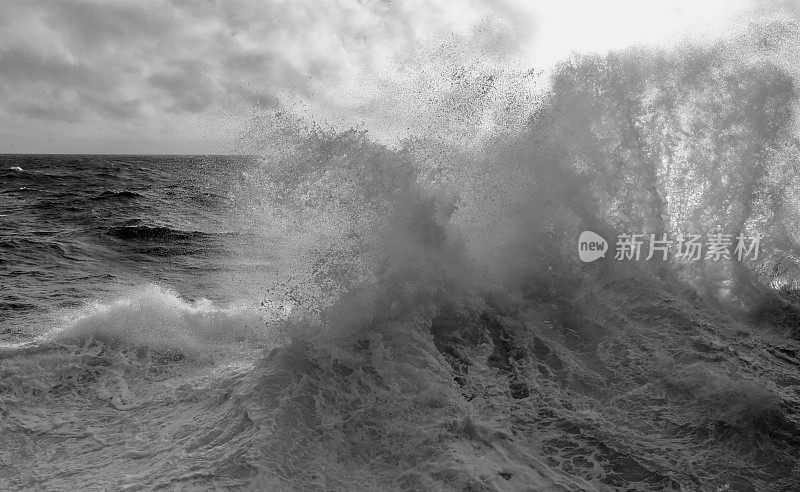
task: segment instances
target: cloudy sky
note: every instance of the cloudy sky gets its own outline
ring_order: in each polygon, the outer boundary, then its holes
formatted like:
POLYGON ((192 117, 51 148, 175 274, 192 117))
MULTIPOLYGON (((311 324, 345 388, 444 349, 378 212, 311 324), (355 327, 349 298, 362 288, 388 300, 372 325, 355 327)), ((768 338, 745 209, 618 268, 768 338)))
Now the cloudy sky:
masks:
POLYGON ((455 0, 151 0, 121 1, 1 0, 0 5, 0 153, 235 153, 237 137, 252 114, 282 105, 335 124, 376 126, 397 124, 399 107, 412 108, 416 101, 403 88, 444 65, 492 64, 498 66, 546 67, 573 51, 602 51, 636 43, 657 44, 676 39, 683 33, 709 33, 736 19, 749 5, 743 0, 594 1, 455 0))

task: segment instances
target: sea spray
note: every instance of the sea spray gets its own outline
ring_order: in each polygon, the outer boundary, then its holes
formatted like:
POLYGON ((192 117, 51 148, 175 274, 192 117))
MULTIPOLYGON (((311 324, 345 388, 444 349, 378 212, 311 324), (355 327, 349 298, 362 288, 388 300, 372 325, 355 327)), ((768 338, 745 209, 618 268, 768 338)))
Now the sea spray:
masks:
POLYGON ((77 476, 87 488, 254 488, 308 490, 615 490, 793 490, 800 481, 797 468, 799 346, 787 328, 797 318, 796 302, 767 289, 770 280, 791 281, 794 269, 792 133, 793 74, 775 60, 753 62, 752 50, 792 43, 791 30, 756 30, 714 46, 685 46, 673 51, 630 50, 603 56, 576 56, 547 75, 548 89, 528 105, 492 105, 510 100, 497 92, 506 86, 480 72, 445 69, 443 76, 464 83, 442 85, 455 92, 445 118, 395 143, 378 142, 366 129, 341 130, 281 114, 255 120, 252 146, 264 156, 243 172, 234 195, 230 224, 242 227, 252 239, 235 250, 275 261, 242 278, 241 291, 260 293, 257 310, 189 300, 158 285, 145 285, 74 313, 72 319, 33 346, 3 351, 0 384, 2 486, 9 488, 66 488, 77 476), (585 229, 609 239, 621 230, 706 228, 717 224, 764 232, 772 244, 760 263, 746 265, 754 276, 736 286, 730 264, 664 262, 660 267, 605 258, 583 265, 574 244, 585 229), (751 313, 769 314, 761 325, 751 323, 751 313))
MULTIPOLYGON (((272 189, 296 224, 336 224, 335 228, 298 228, 288 245, 310 261, 304 278, 287 290, 302 307, 293 323, 306 329, 293 332, 293 343, 263 360, 264 370, 276 363, 302 366, 299 383, 316 395, 313 413, 305 403, 302 454, 316 460, 308 472, 270 478, 289 483, 347 488, 347 477, 380 477, 385 487, 517 488, 519 477, 542 476, 567 488, 639 487, 647 489, 788 486, 795 478, 789 456, 797 423, 790 394, 768 382, 791 374, 794 362, 770 359, 771 336, 758 334, 719 304, 748 292, 717 282, 733 273, 727 264, 668 265, 664 268, 615 263, 611 257, 587 267, 577 261, 573 243, 582 229, 608 233, 625 228, 672 231, 721 224, 768 224, 775 216, 747 203, 761 193, 784 195, 750 171, 737 183, 724 182, 727 171, 707 172, 707 166, 783 166, 773 157, 791 152, 785 108, 795 97, 789 77, 778 65, 741 59, 724 45, 671 52, 628 51, 603 57, 579 57, 558 67, 548 96, 529 109, 528 124, 516 132, 499 130, 480 145, 460 148, 445 140, 411 138, 393 146, 372 142, 366 133, 307 126, 294 134, 289 167, 266 162, 253 189, 272 189), (711 135, 727 133, 714 118, 721 108, 734 116, 741 140, 727 152, 707 144, 706 136, 681 133, 681 118, 708 119, 711 135), (337 433, 345 450, 367 441, 376 458, 349 453, 346 465, 319 460, 326 441, 311 437, 311 428, 337 433), (677 213, 688 172, 724 181, 698 193, 677 213), (742 449, 749 439, 757 439, 770 448, 758 471, 740 473, 754 457, 742 449), (414 429, 385 407, 411 406, 431 424, 414 429), (426 452, 422 457, 382 447, 387 434, 426 452), (745 352, 755 355, 772 376, 739 368, 745 352), (387 475, 385 459, 413 472, 387 475), (715 89, 720 95, 710 107, 696 98, 715 89), (699 387, 683 379, 684 365, 697 379, 709 382, 699 387), (386 429, 388 421, 403 426, 399 436, 386 429), (763 187, 755 196, 733 192, 763 187), (669 78, 660 76, 665 67, 674 67, 669 78), (723 188, 733 201, 718 200, 723 188), (308 378, 308 369, 327 368, 308 378), (332 384, 337 397, 325 395, 332 384)), ((763 275, 766 271, 756 263, 748 267, 763 275)))

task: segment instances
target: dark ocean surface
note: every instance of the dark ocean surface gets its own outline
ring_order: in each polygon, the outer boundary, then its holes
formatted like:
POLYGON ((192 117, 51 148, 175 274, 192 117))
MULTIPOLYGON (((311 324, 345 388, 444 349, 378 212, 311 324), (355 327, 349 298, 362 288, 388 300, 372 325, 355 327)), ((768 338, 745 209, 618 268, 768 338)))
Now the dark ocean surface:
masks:
POLYGON ((243 234, 230 221, 232 187, 250 159, 239 157, 199 156, 29 156, 1 155, 0 161, 0 336, 6 341, 21 341, 39 333, 60 314, 82 306, 89 301, 109 298, 133 286, 150 282, 174 289, 190 299, 205 296, 224 303, 240 297, 226 289, 237 272, 237 244, 243 234))

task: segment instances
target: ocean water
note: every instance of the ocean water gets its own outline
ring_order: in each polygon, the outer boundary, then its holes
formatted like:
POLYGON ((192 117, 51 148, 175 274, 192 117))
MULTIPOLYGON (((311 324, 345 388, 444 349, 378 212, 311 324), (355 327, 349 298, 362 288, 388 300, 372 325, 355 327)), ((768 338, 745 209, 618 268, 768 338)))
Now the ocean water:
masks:
MULTIPOLYGON (((800 485, 800 353, 794 247, 795 144, 789 109, 795 96, 791 75, 780 63, 742 57, 743 49, 692 49, 671 53, 633 52, 575 59, 558 67, 547 95, 531 107, 502 97, 496 133, 466 129, 456 107, 445 113, 457 123, 389 146, 360 129, 342 131, 281 116, 258 128, 254 156, 0 156, 0 489, 7 490, 616 490, 797 490, 800 485), (765 234, 764 254, 744 268, 732 262, 579 262, 575 240, 587 228, 610 238, 612 232, 708 230, 715 225, 765 234)), ((459 72, 459 91, 469 85, 459 72)))
MULTIPOLYGON (((12 287, 2 292, 5 328, 10 329, 12 323, 28 336, 41 316, 57 308, 76 308, 87 298, 97 298, 150 280, 177 287, 188 296, 196 296, 207 288, 216 289, 214 295, 224 295, 218 286, 206 286, 215 272, 231 270, 226 263, 232 243, 224 238, 237 232, 225 228, 225 216, 230 198, 230 185, 244 166, 243 160, 222 157, 88 156, 2 156, 3 279, 12 287)), ((14 337, 8 330, 4 335, 14 337)))

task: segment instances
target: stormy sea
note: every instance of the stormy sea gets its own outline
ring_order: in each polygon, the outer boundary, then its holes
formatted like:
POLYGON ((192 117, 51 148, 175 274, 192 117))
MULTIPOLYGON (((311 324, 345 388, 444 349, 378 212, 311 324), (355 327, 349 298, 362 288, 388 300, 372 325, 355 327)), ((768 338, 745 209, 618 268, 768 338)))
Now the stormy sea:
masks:
POLYGON ((201 490, 780 491, 800 490, 800 141, 797 128, 798 34, 794 24, 764 22, 728 39, 659 49, 632 48, 600 55, 575 55, 549 71, 496 73, 468 67, 447 72, 405 138, 386 142, 366 127, 344 129, 282 110, 255 114, 236 156, 89 155, 0 155, 0 490, 201 490), (620 234, 713 235, 761 237, 760 250, 738 259, 733 243, 725 255, 681 257, 671 248, 650 257, 614 257, 620 234), (606 239, 607 255, 581 262, 578 238, 584 230, 606 239))

